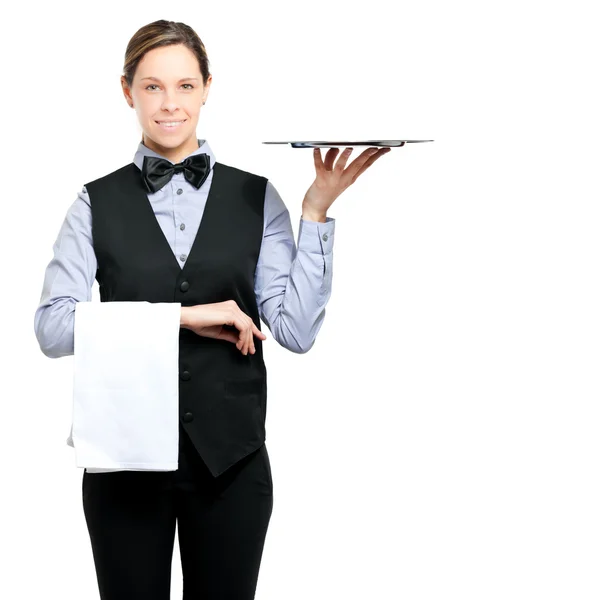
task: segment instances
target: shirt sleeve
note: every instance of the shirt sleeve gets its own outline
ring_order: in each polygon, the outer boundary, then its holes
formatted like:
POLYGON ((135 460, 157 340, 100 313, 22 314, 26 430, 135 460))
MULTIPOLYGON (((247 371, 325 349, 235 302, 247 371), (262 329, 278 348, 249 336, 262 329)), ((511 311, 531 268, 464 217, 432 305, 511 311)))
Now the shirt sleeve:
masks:
POLYGON ((260 317, 266 323, 277 342, 284 347, 296 353, 305 353, 313 346, 324 319, 326 306, 331 294, 335 219, 328 217, 325 223, 300 219, 297 248, 294 239, 289 212, 273 184, 268 180, 265 193, 265 225, 263 239, 255 276, 255 290, 260 317))
POLYGON ((40 301, 34 317, 34 330, 42 352, 51 359, 74 354, 74 324, 76 303, 82 301, 90 301, 97 268, 97 261, 93 246, 91 228, 91 209, 89 196, 84 185, 77 197, 68 210, 53 247, 53 256, 46 269, 40 301))

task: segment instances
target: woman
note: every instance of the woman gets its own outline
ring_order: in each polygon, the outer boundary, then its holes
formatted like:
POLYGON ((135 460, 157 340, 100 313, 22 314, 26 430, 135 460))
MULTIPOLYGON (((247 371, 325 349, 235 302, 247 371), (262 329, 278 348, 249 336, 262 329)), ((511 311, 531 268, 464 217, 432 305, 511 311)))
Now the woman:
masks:
POLYGON ((263 548, 273 504, 273 484, 265 441, 266 369, 263 361, 261 317, 281 345, 295 352, 308 352, 318 331, 330 293, 334 220, 325 216, 334 200, 388 149, 367 149, 344 171, 351 149, 344 150, 334 168, 338 148, 329 150, 323 163, 319 149, 314 151, 316 176, 303 201, 297 257, 288 212, 272 184, 265 178, 217 162, 207 142, 196 137, 196 127, 212 81, 204 44, 188 25, 161 20, 142 27, 128 43, 121 82, 126 102, 136 110, 143 134, 132 163, 84 185, 66 217, 46 273, 41 302, 35 316, 35 330, 43 352, 51 358, 73 354, 73 319, 76 302, 91 300, 91 286, 97 278, 102 301, 180 302, 182 307, 179 355, 179 457, 177 471, 84 471, 82 484, 84 512, 90 536, 101 598, 105 600, 167 600, 170 596, 172 553, 177 522, 185 599, 246 600, 254 598, 263 548))

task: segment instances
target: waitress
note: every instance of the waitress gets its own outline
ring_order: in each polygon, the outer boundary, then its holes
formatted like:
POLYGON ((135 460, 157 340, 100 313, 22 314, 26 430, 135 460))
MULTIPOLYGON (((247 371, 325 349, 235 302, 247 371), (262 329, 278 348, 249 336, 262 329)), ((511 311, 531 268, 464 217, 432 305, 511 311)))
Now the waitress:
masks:
POLYGON ((172 558, 177 523, 185 600, 253 600, 265 539, 273 505, 273 485, 265 438, 267 382, 262 346, 261 318, 279 344, 298 354, 309 351, 315 341, 331 291, 332 255, 335 220, 325 216, 333 201, 388 149, 367 149, 344 170, 352 148, 347 148, 333 165, 339 149, 329 149, 323 162, 319 148, 314 150, 315 178, 303 200, 297 251, 287 208, 268 179, 218 162, 208 143, 196 136, 198 120, 212 81, 205 46, 193 29, 183 23, 160 20, 140 28, 127 45, 122 86, 125 99, 136 112, 143 134, 131 163, 84 185, 66 216, 45 275, 41 301, 35 315, 35 330, 43 353, 54 358, 73 354, 75 303, 90 301, 94 278, 99 282, 101 302, 180 302, 182 307, 179 347, 179 464, 175 471, 83 470, 83 505, 102 600, 169 600, 172 558))

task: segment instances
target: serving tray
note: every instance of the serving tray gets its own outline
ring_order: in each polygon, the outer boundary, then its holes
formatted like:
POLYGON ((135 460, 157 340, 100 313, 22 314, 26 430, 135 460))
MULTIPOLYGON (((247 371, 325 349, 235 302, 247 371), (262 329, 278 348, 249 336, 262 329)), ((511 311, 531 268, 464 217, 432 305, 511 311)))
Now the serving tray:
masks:
POLYGON ((311 148, 353 146, 360 146, 395 147, 401 147, 406 143, 432 142, 433 140, 362 140, 360 141, 266 141, 262 144, 289 144, 294 148, 311 148))

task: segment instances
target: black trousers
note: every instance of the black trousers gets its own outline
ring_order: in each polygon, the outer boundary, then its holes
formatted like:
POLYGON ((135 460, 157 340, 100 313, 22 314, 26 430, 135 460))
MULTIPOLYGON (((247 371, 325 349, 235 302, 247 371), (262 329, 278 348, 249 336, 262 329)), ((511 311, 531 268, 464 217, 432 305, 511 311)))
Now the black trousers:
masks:
POLYGON ((183 600, 254 600, 262 554, 273 505, 273 485, 268 454, 265 444, 217 477, 213 477, 192 444, 181 424, 178 471, 121 471, 109 473, 83 473, 82 487, 83 507, 90 538, 101 600, 170 600, 172 560, 176 522, 183 578, 183 600))

